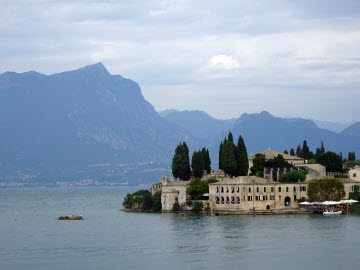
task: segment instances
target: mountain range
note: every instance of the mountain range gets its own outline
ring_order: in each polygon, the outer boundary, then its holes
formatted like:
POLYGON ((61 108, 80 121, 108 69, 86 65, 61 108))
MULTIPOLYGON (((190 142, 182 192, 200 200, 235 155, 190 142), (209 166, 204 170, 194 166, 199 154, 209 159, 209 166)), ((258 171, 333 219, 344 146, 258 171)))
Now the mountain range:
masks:
POLYGON ((168 110, 157 113, 152 105, 145 100, 137 83, 118 75, 111 75, 101 62, 72 71, 55 74, 49 76, 32 71, 23 73, 7 72, 0 75, 0 186, 19 185, 72 185, 105 184, 114 185, 124 183, 135 185, 152 183, 156 182, 163 173, 169 174, 172 156, 177 143, 186 140, 191 152, 204 146, 209 147, 215 169, 219 144, 230 129, 236 137, 241 134, 245 141, 249 154, 270 148, 281 151, 295 147, 305 139, 313 150, 323 141, 327 150, 346 153, 350 151, 360 152, 360 123, 356 123, 339 133, 320 128, 311 120, 297 118, 287 119, 276 117, 267 112, 252 114, 244 114, 236 119, 222 120, 214 118, 202 111, 186 111, 168 110))

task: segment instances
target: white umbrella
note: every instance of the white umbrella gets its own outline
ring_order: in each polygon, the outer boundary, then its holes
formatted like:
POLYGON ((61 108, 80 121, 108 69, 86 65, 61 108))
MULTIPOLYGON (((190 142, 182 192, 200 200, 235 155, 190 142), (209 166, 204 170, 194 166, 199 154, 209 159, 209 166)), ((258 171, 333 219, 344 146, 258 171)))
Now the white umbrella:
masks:
POLYGON ((308 202, 305 201, 305 202, 298 203, 301 205, 312 205, 312 203, 308 202))
POLYGON ((353 203, 358 203, 359 201, 351 199, 347 200, 341 200, 340 203, 352 204, 353 203))
POLYGON ((320 204, 325 205, 336 205, 341 204, 341 202, 331 201, 326 201, 320 204))

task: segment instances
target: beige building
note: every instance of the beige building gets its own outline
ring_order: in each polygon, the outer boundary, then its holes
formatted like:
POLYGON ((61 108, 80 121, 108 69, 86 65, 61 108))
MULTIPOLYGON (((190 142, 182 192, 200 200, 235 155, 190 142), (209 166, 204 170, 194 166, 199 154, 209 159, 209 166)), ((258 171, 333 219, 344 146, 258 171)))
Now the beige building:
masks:
POLYGON ((171 211, 175 202, 178 202, 180 206, 181 205, 185 204, 186 202, 187 197, 186 190, 189 185, 190 181, 177 181, 174 179, 168 179, 166 175, 163 175, 162 178, 162 184, 161 182, 162 190, 161 202, 162 204, 162 211, 171 211))
POLYGON ((353 168, 354 169, 349 170, 349 175, 350 179, 360 181, 360 165, 359 167, 358 165, 353 168))
MULTIPOLYGON (((236 212, 256 210, 278 210, 295 208, 299 208, 299 199, 307 199, 307 188, 309 181, 294 183, 283 183, 274 181, 267 179, 254 176, 241 176, 236 178, 230 179, 215 183, 209 184, 209 193, 210 207, 217 211, 231 211, 236 212)), ((360 185, 360 181, 355 181, 348 179, 338 179, 344 183, 346 194, 344 198, 349 198, 349 192, 353 191, 355 185, 360 185)))

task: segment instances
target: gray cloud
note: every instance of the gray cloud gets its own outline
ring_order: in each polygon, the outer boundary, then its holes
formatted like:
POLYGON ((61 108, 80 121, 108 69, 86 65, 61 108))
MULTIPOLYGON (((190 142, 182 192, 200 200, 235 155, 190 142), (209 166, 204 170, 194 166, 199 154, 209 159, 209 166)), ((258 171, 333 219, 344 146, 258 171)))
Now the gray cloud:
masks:
POLYGON ((295 1, 285 0, 260 2, 248 1, 191 1, 187 0, 173 1, 86 1, 14 0, 0 2, 0 73, 9 70, 20 71, 35 70, 48 74, 76 68, 100 61, 104 63, 111 73, 129 77, 139 82, 147 99, 158 109, 202 109, 217 117, 224 118, 238 116, 242 113, 267 110, 281 116, 288 115, 340 121, 358 120, 360 109, 358 105, 360 78, 360 17, 360 1, 337 1, 333 0, 307 1, 295 1))

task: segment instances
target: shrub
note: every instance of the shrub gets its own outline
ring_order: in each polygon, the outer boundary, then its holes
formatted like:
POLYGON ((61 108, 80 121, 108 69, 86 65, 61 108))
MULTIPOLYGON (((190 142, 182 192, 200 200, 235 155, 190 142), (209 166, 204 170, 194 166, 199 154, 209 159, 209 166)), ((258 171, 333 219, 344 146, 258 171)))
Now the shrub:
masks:
POLYGON ((197 212, 198 212, 202 211, 203 207, 203 206, 202 202, 195 202, 194 204, 193 202, 192 211, 197 212))
POLYGON ((159 191, 155 193, 152 198, 153 203, 152 206, 152 210, 156 211, 160 211, 162 209, 161 198, 161 193, 162 195, 161 191, 159 191))
POLYGON ((173 204, 172 211, 174 211, 175 212, 180 211, 180 206, 178 202, 176 202, 173 204))
POLYGON ((291 182, 296 182, 301 181, 299 182, 305 181, 307 173, 309 172, 301 170, 300 170, 298 171, 293 171, 280 175, 279 179, 277 180, 280 182, 288 183, 291 182))
POLYGON ((335 175, 334 178, 346 178, 349 176, 345 174, 337 174, 339 175, 335 175))
POLYGON ((216 179, 216 177, 210 177, 207 181, 208 184, 217 182, 220 181, 216 179))
POLYGON ((186 202, 186 205, 190 207, 193 205, 193 201, 190 200, 186 202))
POLYGON ((209 187, 207 181, 204 181, 200 179, 196 178, 190 182, 190 186, 187 190, 187 194, 195 198, 197 198, 201 197, 204 193, 208 193, 209 191, 209 187))

